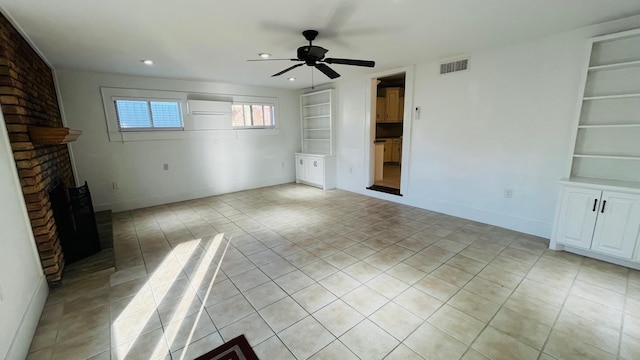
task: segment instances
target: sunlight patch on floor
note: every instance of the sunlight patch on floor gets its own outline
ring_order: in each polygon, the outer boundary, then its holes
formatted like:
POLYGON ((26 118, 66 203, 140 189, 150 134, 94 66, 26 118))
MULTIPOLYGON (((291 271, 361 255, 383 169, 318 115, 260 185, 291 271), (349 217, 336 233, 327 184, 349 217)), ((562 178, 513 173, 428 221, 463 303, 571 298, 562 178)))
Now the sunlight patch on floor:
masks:
MULTIPOLYGON (((187 260, 193 257, 202 242, 201 238, 176 245, 149 278, 147 282, 121 312, 112 325, 112 340, 118 346, 113 349, 115 359, 126 359, 131 350, 136 344, 138 338, 142 333, 166 295, 183 271, 187 261, 176 261, 180 259, 187 260), (156 292, 154 297, 151 284, 155 285, 156 292)), ((222 242, 225 234, 217 234, 207 247, 200 257, 195 274, 194 284, 200 284, 203 280, 207 270, 222 242)), ((197 294, 193 291, 184 296, 181 301, 168 324, 172 324, 180 328, 181 322, 173 320, 184 318, 185 312, 197 294)), ((155 358, 162 356, 166 351, 166 346, 162 346, 165 339, 161 339, 148 357, 155 358)), ((166 334, 167 341, 170 346, 175 337, 169 338, 169 330, 166 334)), ((209 287, 209 292, 215 279, 215 274, 209 287)), ((199 311, 200 315, 204 309, 204 303, 199 311)))
MULTIPOLYGON (((205 310, 205 305, 209 295, 212 291, 215 280, 220 270, 222 261, 230 243, 230 239, 222 251, 222 253, 213 276, 209 282, 205 296, 202 300, 202 304, 198 310, 196 318, 193 325, 190 330, 179 359, 183 360, 187 352, 189 344, 192 342, 194 333, 201 317, 205 310)), ((174 321, 174 319, 184 319, 186 312, 179 313, 177 311, 169 322, 170 326, 166 329, 165 334, 170 347, 175 340, 176 336, 182 325, 182 321, 174 321), (171 329, 172 325, 175 328, 171 329)), ((211 255, 211 261, 213 261, 215 255, 220 248, 224 239, 224 234, 217 234, 207 247, 202 257, 206 257, 207 254, 211 255)), ((199 264, 195 274, 204 274, 198 278, 191 281, 196 290, 201 287, 204 276, 208 271, 210 262, 202 261, 199 264)), ((184 296, 178 308, 186 310, 197 295, 196 291, 184 296)))

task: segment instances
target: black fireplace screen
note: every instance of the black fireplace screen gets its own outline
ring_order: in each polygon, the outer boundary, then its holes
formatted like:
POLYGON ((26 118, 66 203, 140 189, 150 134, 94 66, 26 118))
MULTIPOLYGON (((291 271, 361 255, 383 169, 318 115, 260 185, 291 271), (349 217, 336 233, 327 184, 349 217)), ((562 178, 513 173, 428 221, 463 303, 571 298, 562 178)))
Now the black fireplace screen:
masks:
POLYGON ((90 192, 86 180, 83 186, 68 189, 68 199, 63 184, 56 186, 50 193, 51 208, 53 210, 62 249, 67 263, 75 262, 100 251, 100 245, 98 231, 90 192))

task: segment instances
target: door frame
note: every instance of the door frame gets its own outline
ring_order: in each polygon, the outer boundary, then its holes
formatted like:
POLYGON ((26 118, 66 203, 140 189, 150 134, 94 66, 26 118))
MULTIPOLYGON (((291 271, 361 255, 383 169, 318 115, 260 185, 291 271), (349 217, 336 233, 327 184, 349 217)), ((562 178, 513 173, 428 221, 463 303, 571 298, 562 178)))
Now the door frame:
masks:
MULTIPOLYGON (((414 81, 414 66, 408 66, 371 74, 367 78, 368 85, 366 86, 365 97, 366 120, 365 121, 365 147, 364 151, 366 172, 363 181, 365 189, 374 184, 375 158, 375 147, 374 145, 376 125, 376 109, 377 79, 401 73, 405 73, 405 87, 403 125, 403 139, 402 148, 400 193, 404 196, 408 195, 409 191, 408 184, 409 169, 411 150, 411 133, 413 117, 414 81)), ((378 194, 379 192, 369 190, 365 191, 378 194)))

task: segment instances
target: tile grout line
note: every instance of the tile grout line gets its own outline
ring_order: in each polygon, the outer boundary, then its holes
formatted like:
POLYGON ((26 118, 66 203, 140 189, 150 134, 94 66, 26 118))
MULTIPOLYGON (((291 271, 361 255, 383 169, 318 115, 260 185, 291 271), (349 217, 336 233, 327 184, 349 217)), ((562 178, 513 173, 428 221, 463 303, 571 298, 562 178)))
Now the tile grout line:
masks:
MULTIPOLYGON (((493 315, 486 323, 470 343, 465 351, 461 356, 461 358, 465 356, 469 351, 471 349, 472 349, 477 352, 482 354, 481 352, 472 348, 473 345, 484 331, 489 327, 491 322, 502 308, 503 307, 505 302, 511 297, 522 281, 526 278, 526 273, 519 282, 517 286, 512 289, 508 297, 500 304, 498 309, 493 315)), ((511 242, 502 250, 489 261, 472 279, 467 282, 467 284, 480 274, 483 270, 489 266, 493 260, 494 260, 499 256, 507 249, 508 249, 511 244, 516 241, 517 237, 516 239, 511 240, 511 242)), ((462 286, 460 289, 456 294, 463 288, 462 286)), ((483 298, 485 297, 483 297, 479 295, 475 295, 483 298)), ((531 267, 535 266, 535 262, 531 267)), ((494 282, 486 279, 484 280, 494 282)), ((491 300, 485 298, 487 300, 488 300, 492 302, 491 300)), ((541 256, 541 254, 538 258, 538 260, 541 256)), ((454 296, 456 295, 453 295, 449 300, 454 296)), ((480 278, 485 279, 481 277, 480 275, 480 278)), ((469 244, 470 248, 471 244, 469 244)), ((503 287, 505 286, 500 285, 503 287)), ((466 314, 469 316, 471 315, 466 314)), ((520 340, 515 339, 518 341, 520 340)))
POLYGON ((619 337, 618 342, 617 352, 616 356, 618 360, 622 358, 622 342, 624 335, 625 324, 626 316, 626 310, 628 299, 629 287, 631 272, 628 272, 625 287, 625 300, 623 304, 622 313, 622 318, 619 337))
POLYGON ((571 290, 575 284, 576 281, 584 262, 584 258, 581 259, 577 272, 573 278, 571 284, 568 288, 559 311, 555 318, 550 330, 544 342, 540 353, 539 358, 544 354, 551 356, 545 352, 547 346, 552 334, 563 311, 565 306, 568 299, 571 294, 571 290))

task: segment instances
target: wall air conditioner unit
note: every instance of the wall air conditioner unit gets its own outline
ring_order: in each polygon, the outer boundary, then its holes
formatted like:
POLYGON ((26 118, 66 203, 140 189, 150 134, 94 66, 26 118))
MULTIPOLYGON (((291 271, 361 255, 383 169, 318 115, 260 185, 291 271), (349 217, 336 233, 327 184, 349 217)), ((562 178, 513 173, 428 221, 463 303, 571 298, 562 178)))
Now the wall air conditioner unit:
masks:
POLYGON ((188 113, 191 117, 192 123, 189 130, 215 130, 232 129, 231 102, 203 100, 187 100, 188 113))

